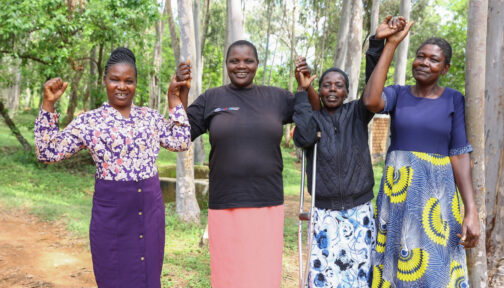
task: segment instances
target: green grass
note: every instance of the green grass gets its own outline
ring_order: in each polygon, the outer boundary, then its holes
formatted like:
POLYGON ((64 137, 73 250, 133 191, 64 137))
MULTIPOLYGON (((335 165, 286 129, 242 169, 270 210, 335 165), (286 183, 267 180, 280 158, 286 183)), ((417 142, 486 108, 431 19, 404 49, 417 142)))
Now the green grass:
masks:
POLYGON ((300 187, 300 180, 301 174, 300 170, 301 164, 297 162, 296 149, 292 144, 290 148, 285 148, 282 142, 282 155, 284 168, 283 169, 283 179, 284 191, 285 195, 299 195, 300 187))
MULTIPOLYGON (((37 163, 33 154, 24 153, 19 147, 20 146, 5 125, 0 125, 0 174, 0 201, 8 208, 26 208, 33 214, 44 220, 50 221, 63 219, 69 229, 82 236, 87 234, 89 224, 94 178, 94 167, 89 165, 71 165, 75 163, 81 163, 87 156, 81 155, 76 156, 73 162, 51 165, 45 165, 37 163)), ((20 128, 23 134, 33 146, 33 135, 25 128, 20 128)))
POLYGON ((199 243, 207 222, 207 210, 203 210, 200 216, 200 224, 198 225, 184 223, 180 221, 176 215, 175 208, 175 203, 168 203, 166 209, 167 213, 166 222, 166 241, 162 283, 164 287, 192 287, 197 288, 210 287, 210 261, 207 247, 200 247, 199 243))

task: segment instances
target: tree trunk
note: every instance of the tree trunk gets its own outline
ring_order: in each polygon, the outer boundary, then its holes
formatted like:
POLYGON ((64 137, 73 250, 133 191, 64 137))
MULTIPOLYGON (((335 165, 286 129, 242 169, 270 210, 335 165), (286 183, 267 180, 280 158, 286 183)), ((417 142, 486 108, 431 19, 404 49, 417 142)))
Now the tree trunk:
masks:
MULTIPOLYGON (((180 46, 175 24, 173 16, 173 13, 171 5, 171 0, 165 0, 165 4, 163 13, 165 14, 167 20, 170 33, 170 38, 171 42, 172 50, 174 54, 175 65, 179 65, 178 64, 180 60, 180 46)), ((164 102, 164 106, 162 110, 162 115, 166 115, 168 108, 169 103, 168 102, 166 98, 164 102)))
POLYGON ((329 10, 327 1, 325 1, 324 17, 323 30, 321 45, 321 47, 318 59, 319 59, 319 66, 318 70, 319 71, 315 70, 315 75, 320 75, 322 74, 324 69, 325 51, 326 39, 328 35, 327 26, 328 12, 329 10))
MULTIPOLYGON (((290 63, 289 87, 289 91, 293 92, 294 88, 293 87, 293 82, 295 70, 295 34, 296 12, 296 0, 292 0, 292 6, 293 4, 292 13, 291 23, 290 44, 290 63)), ((290 132, 291 128, 291 124, 289 123, 284 126, 284 147, 290 147, 291 137, 290 132)))
POLYGON ((166 14, 169 28, 170 32, 171 45, 174 53, 175 62, 177 65, 180 60, 180 46, 175 24, 170 0, 166 0, 165 3, 165 8, 164 13, 166 14))
MULTIPOLYGON (((196 58, 196 65, 192 65, 197 70, 196 77, 197 84, 194 88, 196 97, 201 94, 203 66, 203 57, 202 52, 204 47, 201 45, 200 20, 200 11, 199 0, 195 0, 193 3, 193 16, 195 36, 196 58)), ((202 164, 205 160, 205 156, 204 145, 202 136, 200 136, 193 141, 194 145, 194 164, 202 164)))
MULTIPOLYGON (((96 81, 96 87, 102 87, 103 83, 103 79, 104 73, 103 68, 104 70, 104 65, 102 65, 103 58, 103 54, 104 44, 102 43, 99 44, 98 55, 98 59, 96 67, 97 69, 98 75, 96 81)), ((91 109, 94 109, 94 107, 91 107, 91 109)))
POLYGON ((348 44, 345 68, 348 74, 350 82, 348 100, 353 100, 357 98, 358 87, 361 62, 362 54, 362 47, 361 40, 362 42, 363 12, 363 7, 362 0, 352 0, 351 17, 351 24, 349 34, 347 40, 348 44))
POLYGON ((351 12, 352 0, 343 0, 343 6, 341 10, 340 17, 338 32, 338 39, 337 46, 335 54, 334 63, 333 67, 337 67, 346 72, 345 62, 346 63, 348 35, 349 31, 351 16, 351 12))
POLYGON ((28 81, 25 91, 25 95, 24 108, 25 110, 30 108, 31 107, 32 95, 30 87, 30 83, 28 81))
POLYGON ((265 84, 267 69, 267 65, 269 50, 269 43, 271 27, 271 18, 273 17, 270 17, 272 12, 271 7, 273 0, 265 0, 269 3, 267 3, 267 8, 266 12, 270 15, 267 19, 267 33, 266 42, 265 57, 263 63, 263 74, 262 85, 266 85, 265 84))
MULTIPOLYGON (((240 0, 227 0, 227 10, 226 33, 226 43, 223 56, 226 57, 227 50, 230 45, 234 42, 238 40, 244 39, 243 19, 240 0)), ((224 60, 223 65, 223 85, 229 84, 230 82, 227 72, 226 64, 224 60)))
MULTIPOLYGON (((409 41, 409 33, 399 45, 397 49, 395 66, 394 83, 398 85, 404 85, 406 77, 406 71, 409 41)), ((400 10, 399 14, 408 20, 410 20, 410 13, 411 7, 410 0, 401 0, 400 6, 400 10)))
POLYGON ((156 40, 154 47, 153 60, 153 71, 151 72, 149 86, 149 98, 148 107, 155 109, 159 109, 159 107, 161 96, 160 79, 159 79, 161 67, 162 59, 162 37, 164 28, 164 24, 162 19, 160 19, 155 22, 156 40))
POLYGON ((474 150, 471 154, 471 158, 472 176, 475 193, 475 199, 479 214, 480 219, 481 235, 478 245, 474 248, 467 250, 467 260, 470 286, 476 288, 483 287, 487 287, 487 262, 485 245, 486 217, 485 196, 486 198, 485 181, 485 130, 484 123, 485 117, 484 113, 485 109, 485 74, 487 22, 479 19, 487 19, 488 8, 488 4, 486 0, 469 0, 468 24, 466 50, 466 110, 467 122, 466 120, 468 138, 474 150))
POLYGON ((19 130, 9 116, 5 108, 2 100, 0 98, 0 113, 3 117, 7 125, 15 136, 22 146, 25 152, 30 153, 32 152, 32 149, 30 145, 22 135, 19 130))
MULTIPOLYGON (((280 22, 282 27, 288 25, 286 24, 287 20, 287 3, 285 2, 283 2, 282 11, 282 18, 280 22)), ((275 46, 274 52, 271 63, 275 63, 275 59, 277 51, 278 45, 280 41, 277 39, 275 46)), ((273 65, 270 70, 269 76, 268 79, 268 87, 271 83, 271 80, 273 68, 273 65)), ((283 63, 283 53, 280 53, 280 63, 283 63)))
MULTIPOLYGON (((183 152, 179 152, 177 156, 176 195, 176 210, 179 217, 182 221, 189 222, 199 223, 200 210, 196 199, 194 179, 194 166, 193 164, 194 148, 192 144, 190 150, 183 152)), ((181 62, 190 59, 192 63, 197 63, 196 47, 194 22, 192 6, 190 1, 178 0, 178 13, 181 42, 180 50, 181 54, 178 60, 181 62)), ((188 104, 192 103, 197 95, 195 94, 198 90, 197 83, 194 79, 197 79, 198 68, 193 69, 193 79, 191 82, 191 87, 188 99, 188 104)))
POLYGON ((202 24, 201 31, 204 31, 201 34, 201 41, 200 50, 203 56, 204 46, 205 48, 206 37, 208 33, 210 16, 211 15, 210 10, 210 0, 204 0, 204 11, 202 16, 203 18, 202 24))
POLYGON ((73 120, 76 107, 77 107, 78 99, 79 83, 84 71, 82 68, 81 70, 75 71, 75 74, 72 80, 71 86, 71 90, 69 102, 67 109, 66 115, 62 122, 62 127, 66 126, 73 120))
POLYGON ((318 33, 319 29, 320 15, 320 4, 315 2, 313 4, 317 6, 315 12, 315 19, 311 37, 312 41, 313 39, 315 40, 313 44, 309 46, 314 46, 315 48, 315 58, 313 66, 314 75, 318 69, 320 53, 319 48, 318 33))
POLYGON ((488 261, 488 281, 490 287, 504 287, 504 163, 504 120, 504 83, 501 78, 504 73, 504 21, 504 1, 489 0, 487 38, 492 40, 486 42, 486 80, 485 115, 485 160, 486 209, 487 213, 486 246, 488 261))
POLYGON ((372 7, 371 14, 370 29, 369 34, 372 35, 374 35, 378 27, 379 21, 379 16, 380 0, 372 0, 372 7))
POLYGON ((96 89, 96 79, 95 81, 96 73, 96 69, 96 46, 94 46, 91 50, 89 64, 89 77, 83 99, 83 111, 87 111, 91 109, 91 107, 94 107, 92 93, 94 93, 96 89))
MULTIPOLYGON (((273 52, 272 59, 271 63, 275 63, 275 59, 277 51, 278 43, 281 41, 275 41, 276 43, 275 42, 275 47, 273 52)), ((273 66, 272 66, 269 71, 268 80, 267 85, 270 86, 271 84, 271 80, 273 68, 273 66)))
POLYGON ((11 87, 10 85, 10 91, 8 99, 8 107, 10 116, 12 116, 18 111, 19 107, 19 103, 21 91, 21 73, 20 69, 21 61, 18 59, 13 59, 11 63, 11 67, 12 71, 11 70, 11 75, 13 75, 13 82, 11 87))

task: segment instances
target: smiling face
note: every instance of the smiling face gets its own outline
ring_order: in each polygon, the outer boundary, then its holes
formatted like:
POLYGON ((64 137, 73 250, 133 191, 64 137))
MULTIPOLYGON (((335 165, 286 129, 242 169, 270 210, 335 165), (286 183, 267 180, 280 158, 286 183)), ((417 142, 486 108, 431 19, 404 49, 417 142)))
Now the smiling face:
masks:
POLYGON ((337 108, 342 105, 343 101, 347 96, 347 92, 346 88, 345 79, 343 75, 337 72, 328 72, 324 77, 319 88, 319 95, 324 105, 324 108, 331 113, 337 108))
POLYGON ((419 49, 414 60, 412 64, 412 73, 417 83, 422 84, 431 84, 437 82, 440 76, 445 74, 449 70, 450 65, 445 63, 445 57, 442 50, 439 46, 432 44, 427 44, 419 49))
POLYGON ((135 70, 133 66, 127 63, 117 63, 108 68, 107 74, 104 78, 109 104, 114 108, 119 111, 129 110, 132 104, 136 88, 136 83, 135 70))
POLYGON ((231 85, 237 88, 249 88, 252 86, 253 82, 258 66, 258 61, 252 48, 246 45, 240 45, 232 47, 227 58, 226 65, 228 73, 231 83, 231 85))

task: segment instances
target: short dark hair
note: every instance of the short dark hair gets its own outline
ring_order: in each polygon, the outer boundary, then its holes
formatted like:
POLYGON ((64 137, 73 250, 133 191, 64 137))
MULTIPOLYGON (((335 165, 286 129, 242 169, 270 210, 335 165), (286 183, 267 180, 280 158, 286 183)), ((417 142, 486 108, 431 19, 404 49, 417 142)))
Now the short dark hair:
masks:
POLYGON ((345 85, 347 93, 349 92, 349 79, 347 74, 342 70, 336 67, 331 67, 323 72, 322 76, 319 79, 319 90, 321 86, 324 78, 327 74, 331 72, 335 72, 339 73, 344 77, 345 81, 345 85))
POLYGON ((111 66, 120 63, 125 63, 129 64, 134 68, 135 72, 135 78, 137 78, 137 74, 136 61, 134 54, 131 50, 125 47, 119 47, 112 52, 106 64, 104 72, 104 76, 107 76, 108 71, 110 67, 111 66))
POLYGON ((253 51, 257 62, 259 62, 257 50, 254 44, 246 40, 240 40, 233 42, 228 48, 226 55, 225 63, 226 62, 227 62, 231 49, 236 46, 249 46, 253 51))
POLYGON ((449 65, 451 60, 452 54, 452 50, 451 46, 448 41, 442 38, 437 37, 433 37, 426 40, 420 45, 416 51, 416 54, 424 46, 429 44, 438 46, 441 49, 443 54, 445 58, 445 65, 449 65))

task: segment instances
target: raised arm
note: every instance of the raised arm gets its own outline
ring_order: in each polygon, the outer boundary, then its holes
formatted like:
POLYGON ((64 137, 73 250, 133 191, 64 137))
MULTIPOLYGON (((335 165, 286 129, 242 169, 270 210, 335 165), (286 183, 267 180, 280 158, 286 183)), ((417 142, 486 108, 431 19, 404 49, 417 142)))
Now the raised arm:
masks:
POLYGON ((381 97, 385 83, 389 67, 396 49, 400 42, 405 38, 414 22, 409 22, 404 29, 393 34, 388 37, 381 56, 364 90, 363 97, 363 101, 367 109, 373 113, 377 113, 383 111, 385 103, 382 97, 381 97))
POLYGON ((369 37, 369 47, 366 53, 365 83, 367 83, 373 71, 376 66, 383 51, 384 47, 385 39, 389 36, 403 30, 406 25, 406 19, 401 16, 397 17, 393 17, 389 15, 385 19, 377 28, 375 34, 369 37))
POLYGON ((35 121, 34 134, 37 159, 42 162, 51 163, 60 161, 69 157, 83 148, 83 141, 79 134, 82 132, 79 126, 81 118, 78 118, 73 121, 61 132, 58 125, 59 115, 56 113, 54 107, 55 102, 62 96, 68 86, 68 82, 64 82, 59 78, 54 78, 47 81, 44 85, 44 98, 41 109, 38 116, 35 121))
POLYGON ((186 96, 189 90, 187 83, 191 81, 177 81, 176 76, 173 75, 167 95, 169 103, 169 119, 162 117, 158 123, 158 128, 160 132, 160 145, 168 150, 178 152, 187 150, 190 146, 191 139, 190 136, 190 129, 189 120, 180 97, 181 97, 181 88, 184 87, 187 91, 186 96))
POLYGON ((311 82, 317 77, 314 75, 309 78, 304 76, 305 74, 301 73, 298 82, 298 91, 295 95, 296 99, 295 100, 293 119, 296 125, 293 137, 295 144, 300 147, 305 148, 311 147, 317 141, 317 124, 314 118, 314 113, 319 113, 314 110, 309 102, 309 96, 306 91, 311 87, 311 82))
MULTIPOLYGON (((296 67, 295 76, 299 86, 300 76, 302 74, 303 74, 307 80, 311 78, 311 70, 307 64, 306 62, 306 58, 298 56, 296 63, 296 67)), ((318 94, 315 90, 312 85, 308 85, 310 86, 305 89, 308 93, 308 99, 311 106, 312 110, 317 111, 321 110, 321 106, 320 99, 318 94)))

